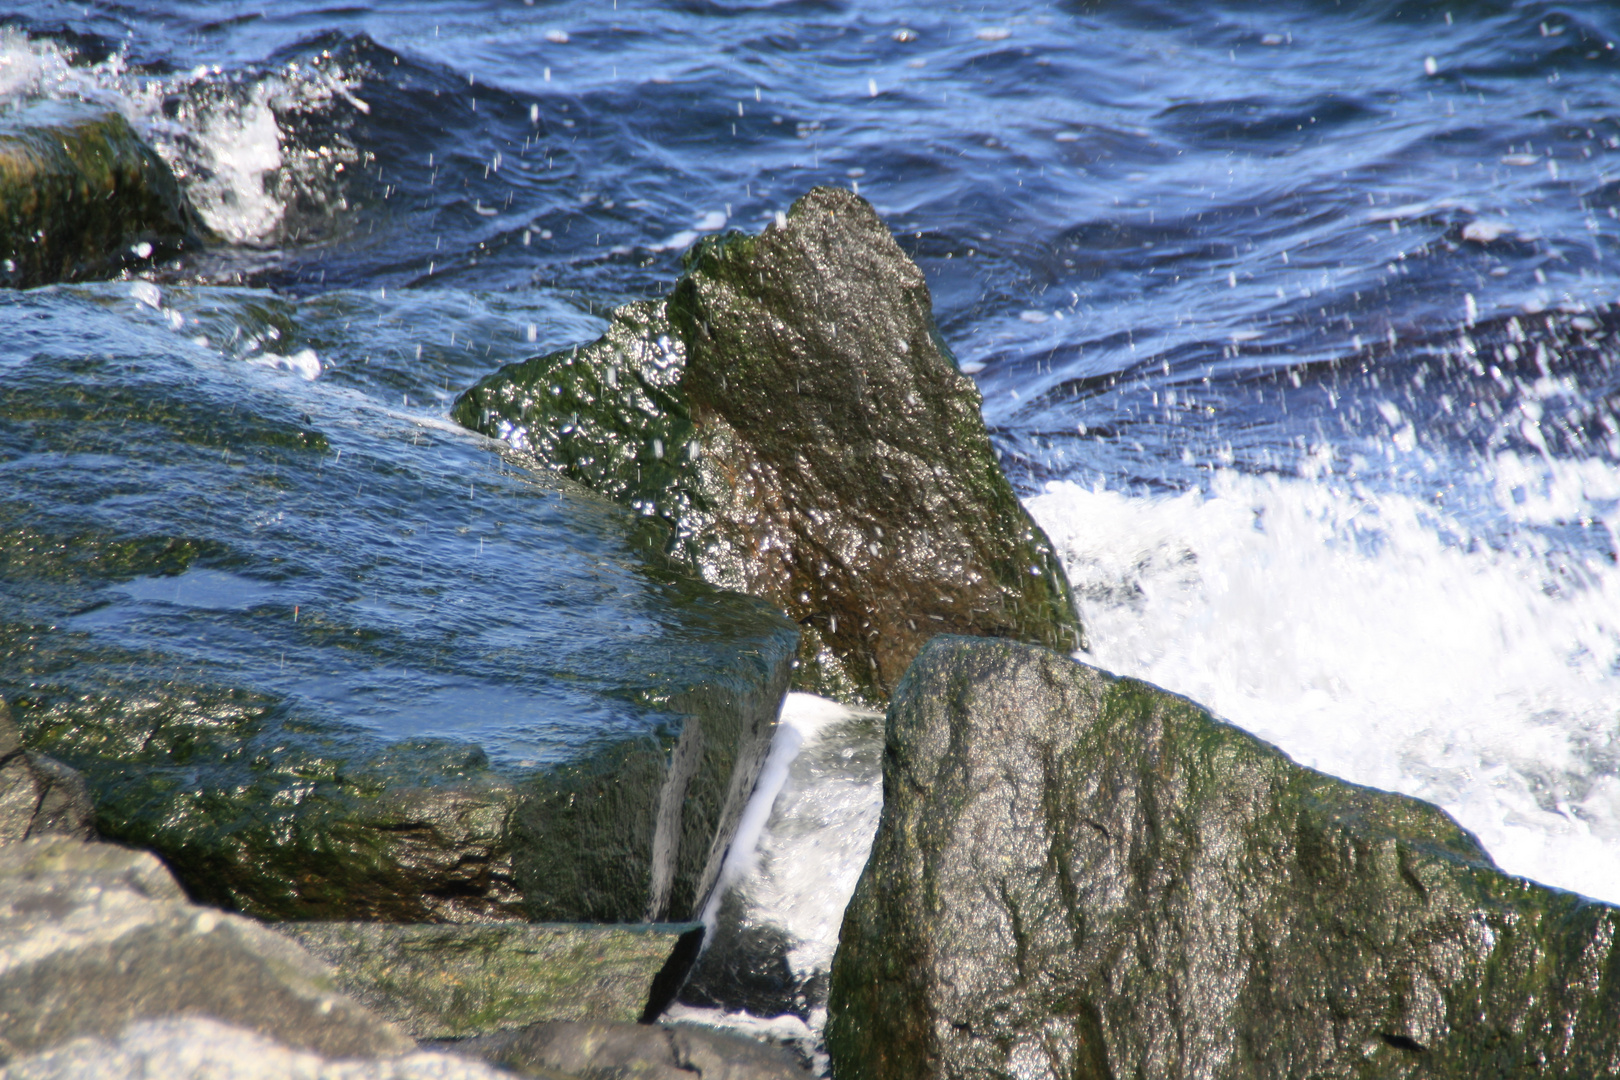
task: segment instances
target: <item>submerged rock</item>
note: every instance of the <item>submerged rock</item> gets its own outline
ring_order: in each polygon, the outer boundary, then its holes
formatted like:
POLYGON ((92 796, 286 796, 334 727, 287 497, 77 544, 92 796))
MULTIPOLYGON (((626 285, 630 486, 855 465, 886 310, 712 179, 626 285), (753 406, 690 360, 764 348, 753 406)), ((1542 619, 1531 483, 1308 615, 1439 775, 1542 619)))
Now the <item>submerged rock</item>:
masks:
MULTIPOLYGON (((50 755, 84 774, 102 836, 158 852, 195 899, 267 919, 429 922, 532 918, 546 921, 637 922, 693 918, 714 878, 768 746, 799 635, 767 602, 710 587, 645 556, 631 512, 599 495, 499 469, 488 443, 459 429, 383 419, 349 391, 257 374, 190 348, 168 358, 169 324, 128 315, 131 288, 75 290, 75 313, 32 351, 14 340, 0 387, 0 456, 13 466, 0 490, 0 686, 29 750, 50 755), (84 352, 81 338, 153 331, 157 344, 117 361, 84 352), (59 462, 91 453, 118 477, 117 486, 81 482, 59 462)), ((340 330, 330 323, 281 324, 285 340, 340 330)), ((30 312, 50 297, 35 292, 16 301, 30 312)))
POLYGON ((795 686, 847 700, 885 700, 924 641, 939 633, 1012 637, 1070 651, 1084 643, 1066 579, 1047 539, 1024 511, 999 467, 982 422, 977 388, 957 368, 934 325, 925 279, 864 200, 841 188, 816 188, 762 235, 707 238, 687 256, 687 271, 668 300, 621 307, 598 342, 505 367, 462 395, 452 413, 458 421, 534 454, 547 464, 663 524, 668 551, 711 583, 768 599, 790 615, 803 631, 795 686))
MULTIPOLYGON (((684 969, 701 940, 701 924, 605 925, 490 923, 461 925, 350 923, 284 923, 277 929, 332 965, 344 990, 418 1038, 460 1038, 543 1021, 587 1019, 633 1023, 662 1007, 652 999, 665 969, 684 969)), ((673 995, 675 970, 665 979, 673 995)))
POLYGON ((413 1048, 403 1032, 339 993, 328 970, 297 945, 249 920, 189 903, 168 871, 152 855, 106 844, 51 837, 21 841, 0 849, 0 1054, 10 1057, 44 1050, 80 1038, 113 1039, 132 1022, 185 1014, 206 1015, 300 1049, 333 1056, 394 1056, 413 1048))
POLYGON ((803 1080, 808 1074, 791 1051, 739 1037, 694 1027, 597 1022, 548 1022, 463 1042, 457 1049, 525 1075, 543 1077, 576 1076, 584 1080, 803 1080))
POLYGON ((1355 786, 1298 766, 1270 745, 1220 722, 1189 700, 1025 645, 941 637, 920 654, 888 712, 883 814, 872 855, 846 915, 832 977, 827 1043, 839 1078, 993 1077, 1594 1077, 1620 1074, 1620 910, 1502 874, 1470 835, 1436 807, 1410 798, 1355 786))
POLYGON ((166 258, 201 243, 207 231, 167 165, 139 139, 122 115, 112 112, 89 112, 52 103, 33 106, 0 120, 0 284, 16 287, 108 276, 123 268, 166 258))
MULTIPOLYGON (((278 701, 216 691, 157 707, 121 698, 72 702, 101 707, 89 712, 34 714, 33 739, 83 767, 96 796, 97 820, 103 835, 162 853, 195 899, 271 920, 363 919, 413 923, 508 919, 578 922, 636 922, 695 918, 716 878, 771 741, 796 639, 791 627, 748 602, 733 611, 728 642, 713 642, 708 669, 670 672, 660 709, 628 710, 612 725, 552 748, 553 764, 528 769, 494 763, 478 746, 439 738, 392 743, 333 725, 285 723, 278 701)), ((666 663, 681 650, 644 650, 666 663)))

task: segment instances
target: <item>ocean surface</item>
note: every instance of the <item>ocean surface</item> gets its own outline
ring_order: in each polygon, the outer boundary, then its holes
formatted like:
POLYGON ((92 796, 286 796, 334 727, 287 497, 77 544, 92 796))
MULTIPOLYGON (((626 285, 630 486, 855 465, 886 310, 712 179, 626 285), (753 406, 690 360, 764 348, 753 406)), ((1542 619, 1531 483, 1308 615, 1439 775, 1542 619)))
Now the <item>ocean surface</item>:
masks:
MULTIPOLYGON (((928 276, 942 333, 984 392, 984 414, 1009 475, 1063 554, 1091 636, 1089 662, 1185 693, 1313 767, 1445 806, 1514 874, 1620 902, 1620 11, 1595 2, 1116 3, 558 2, 128 2, 14 4, 0 19, 0 112, 43 99, 81 99, 117 109, 163 154, 223 244, 130 280, 0 294, 0 690, 38 724, 123 706, 201 710, 251 694, 284 713, 401 737, 494 737, 514 762, 543 756, 546 732, 591 712, 591 666, 668 627, 663 595, 629 564, 619 519, 517 469, 445 418, 454 394, 501 363, 595 337, 613 305, 666 292, 696 237, 723 229, 758 230, 813 184, 846 184, 870 200, 928 276), (293 629, 312 610, 330 633, 293 629)), ((799 701, 801 761, 738 875, 755 923, 781 928, 796 977, 823 970, 874 819, 873 723, 799 701)))

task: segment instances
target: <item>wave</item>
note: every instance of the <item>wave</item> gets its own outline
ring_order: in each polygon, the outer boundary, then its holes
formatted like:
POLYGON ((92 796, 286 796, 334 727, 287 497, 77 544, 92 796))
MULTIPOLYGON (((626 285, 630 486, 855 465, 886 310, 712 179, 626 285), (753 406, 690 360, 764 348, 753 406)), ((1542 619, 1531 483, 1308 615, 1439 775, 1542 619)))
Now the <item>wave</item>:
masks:
POLYGON ((1026 504, 1056 543, 1077 591, 1093 645, 1088 661, 1187 695, 1315 768, 1358 782, 1431 800, 1449 810, 1510 872, 1611 901, 1620 900, 1620 653, 1620 474, 1605 460, 1572 461, 1503 452, 1475 480, 1493 496, 1512 532, 1493 539, 1427 500, 1324 480, 1218 473, 1208 491, 1145 498, 1067 482, 1052 483, 1026 504), (1558 526, 1580 520, 1606 534, 1608 552, 1576 549, 1560 541, 1558 526))

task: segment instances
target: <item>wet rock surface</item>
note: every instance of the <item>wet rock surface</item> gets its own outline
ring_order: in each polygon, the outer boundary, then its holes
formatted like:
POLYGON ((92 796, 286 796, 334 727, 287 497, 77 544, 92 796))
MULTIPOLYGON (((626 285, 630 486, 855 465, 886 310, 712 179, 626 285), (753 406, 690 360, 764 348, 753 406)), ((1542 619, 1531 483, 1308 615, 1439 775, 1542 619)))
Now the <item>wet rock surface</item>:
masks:
POLYGON ((0 699, 0 845, 31 837, 62 835, 88 840, 94 835, 94 808, 84 778, 74 770, 47 756, 26 751, 6 702, 0 699))
POLYGON ((207 231, 167 165, 138 138, 122 115, 55 104, 33 106, 0 120, 0 284, 17 287, 108 276, 124 268, 147 265, 201 245, 207 231))
POLYGON ((1007 1075, 1026 1077, 1595 1077, 1620 1073, 1620 911, 1500 873, 1472 837, 1431 804, 1344 783, 1296 765, 1273 747, 1213 719, 1196 704, 1135 680, 1117 678, 1034 646, 941 637, 922 651, 887 715, 883 816, 872 855, 846 915, 832 977, 827 1044, 840 1080, 1007 1075))
POLYGON ((1012 637, 1069 651, 1084 644, 1068 585, 1046 538, 1022 509, 997 463, 980 416, 977 388, 957 368, 934 325, 925 279, 864 200, 842 189, 817 187, 763 234, 704 239, 688 256, 686 272, 666 302, 641 302, 617 310, 604 337, 593 343, 508 366, 462 395, 452 413, 460 422, 511 444, 662 524, 650 538, 711 583, 765 598, 791 615, 803 634, 794 686, 850 701, 885 701, 921 644, 938 633, 1012 637))
POLYGON ((274 928, 331 964, 344 991, 418 1038, 453 1038, 482 1034, 546 1020, 600 1020, 636 1023, 647 1010, 655 985, 685 936, 702 929, 699 923, 626 926, 547 924, 406 925, 350 922, 282 924, 274 928))
POLYGON ((791 1051, 739 1037, 688 1026, 559 1021, 536 1024, 514 1031, 468 1040, 456 1045, 458 1052, 474 1055, 523 1075, 543 1077, 576 1076, 583 1080, 803 1080, 809 1074, 791 1051))
POLYGON ((187 902, 172 874, 151 854, 62 836, 18 841, 0 849, 0 1049, 8 1058, 46 1050, 80 1038, 113 1039, 132 1022, 188 1014, 212 1017, 298 1049, 335 1057, 398 1055, 413 1047, 403 1032, 340 993, 327 968, 290 941, 249 920, 187 902))

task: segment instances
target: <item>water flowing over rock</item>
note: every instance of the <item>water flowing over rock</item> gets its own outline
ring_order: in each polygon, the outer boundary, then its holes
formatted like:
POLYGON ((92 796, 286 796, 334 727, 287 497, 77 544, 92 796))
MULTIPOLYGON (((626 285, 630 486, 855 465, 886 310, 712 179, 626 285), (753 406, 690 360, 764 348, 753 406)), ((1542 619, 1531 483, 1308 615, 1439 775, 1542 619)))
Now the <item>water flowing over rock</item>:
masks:
POLYGON ((122 115, 52 104, 34 106, 0 122, 0 284, 21 287, 110 275, 125 267, 143 265, 200 245, 207 231, 168 167, 151 148, 141 142, 122 115))
POLYGON ((827 1043, 840 1080, 1017 1075, 1022 1078, 1187 1077, 1596 1077, 1620 1072, 1620 910, 1500 873, 1474 839, 1437 808, 1410 798, 1354 786, 1296 765, 1274 747, 1213 719, 1196 704, 1136 680, 1117 678, 1036 647, 941 637, 925 648, 897 692, 887 718, 883 816, 874 849, 845 919, 832 977, 827 1043))
POLYGON ((980 394, 956 366, 934 326, 927 283, 866 202, 842 188, 816 188, 762 235, 707 238, 687 255, 686 272, 668 300, 621 307, 598 342, 505 367, 461 396, 452 415, 664 523, 671 553, 713 584, 767 598, 791 616, 803 631, 795 686, 847 700, 886 700, 921 644, 937 633, 1006 636, 1073 651, 1085 642, 1066 580, 1045 536, 1026 515, 998 465, 979 413, 980 394))
MULTIPOLYGON (((0 454, 10 465, 0 504, 0 688, 30 753, 47 754, 84 775, 103 837, 158 852, 197 900, 266 919, 460 922, 484 919, 631 922, 694 918, 720 864, 769 743, 799 637, 793 625, 764 601, 717 589, 647 558, 628 509, 574 485, 508 468, 485 441, 453 425, 390 419, 326 382, 200 354, 164 361, 160 351, 180 314, 185 292, 142 281, 130 286, 75 286, 77 335, 60 348, 31 349, 13 334, 0 383, 0 454), (84 338, 117 337, 128 324, 156 336, 156 349, 127 364, 85 352, 84 338), (58 463, 92 452, 118 482, 85 482, 58 463)), ((280 323, 287 338, 346 326, 348 311, 333 322, 280 323)), ((56 291, 6 294, 19 311, 57 302, 56 291)), ((257 294, 209 333, 278 300, 257 294)), ((27 801, 33 814, 43 758, 30 757, 27 801)))
POLYGON ((40 1051, 81 1038, 113 1038, 132 1022, 187 1013, 204 1015, 251 1030, 297 1049, 338 1056, 395 1056, 413 1047, 406 1035, 339 992, 326 968, 298 946, 245 918, 190 904, 169 872, 150 854, 63 836, 19 841, 0 849, 0 1051, 7 1057, 40 1051))

